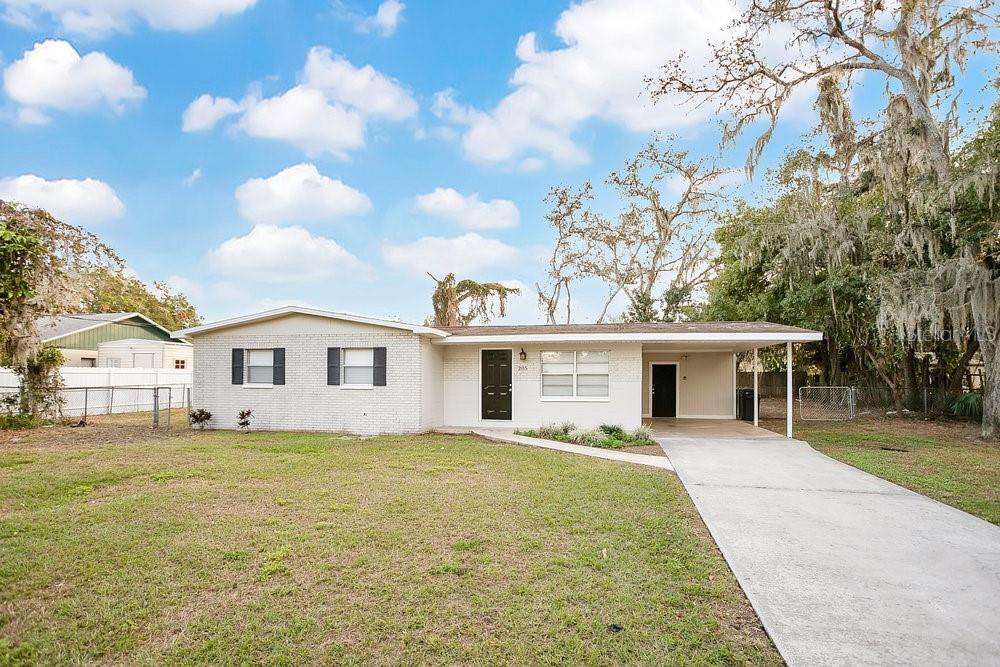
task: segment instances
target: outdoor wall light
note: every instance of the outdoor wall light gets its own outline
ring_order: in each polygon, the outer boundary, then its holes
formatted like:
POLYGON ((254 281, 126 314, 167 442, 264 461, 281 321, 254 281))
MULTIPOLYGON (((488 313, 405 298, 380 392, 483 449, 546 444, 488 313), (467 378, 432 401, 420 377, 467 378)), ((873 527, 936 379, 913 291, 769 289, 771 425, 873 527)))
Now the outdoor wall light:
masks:
POLYGON ((519 354, 519 357, 522 362, 526 361, 527 357, 527 353, 525 351, 523 347, 522 347, 519 354))

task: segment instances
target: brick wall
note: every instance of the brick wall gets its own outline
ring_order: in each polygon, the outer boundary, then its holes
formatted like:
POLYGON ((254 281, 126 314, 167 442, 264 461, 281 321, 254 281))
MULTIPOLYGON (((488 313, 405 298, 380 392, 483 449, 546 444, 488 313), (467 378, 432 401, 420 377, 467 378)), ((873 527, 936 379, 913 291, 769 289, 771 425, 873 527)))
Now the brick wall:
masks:
POLYGON ((251 428, 255 430, 317 430, 367 434, 421 432, 429 423, 421 416, 422 384, 421 337, 405 331, 326 320, 321 327, 315 321, 296 326, 295 318, 286 318, 270 323, 257 323, 252 327, 227 329, 195 336, 194 341, 194 408, 203 408, 212 412, 211 428, 236 428, 236 415, 240 409, 252 409, 254 414, 251 428), (351 389, 327 385, 327 347, 386 347, 387 386, 364 389, 351 389), (285 347, 286 385, 271 387, 257 387, 231 384, 231 349, 285 347))

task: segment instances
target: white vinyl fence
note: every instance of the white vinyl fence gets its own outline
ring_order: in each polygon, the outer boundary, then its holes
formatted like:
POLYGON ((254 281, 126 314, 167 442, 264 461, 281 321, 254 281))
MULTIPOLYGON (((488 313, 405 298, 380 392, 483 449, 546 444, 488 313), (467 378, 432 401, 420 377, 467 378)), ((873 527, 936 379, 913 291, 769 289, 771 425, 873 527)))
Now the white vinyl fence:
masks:
MULTIPOLYGON (((158 397, 159 408, 184 407, 187 390, 192 384, 192 371, 187 369, 123 368, 97 368, 63 367, 61 371, 64 387, 61 393, 63 415, 70 416, 149 411, 154 408, 154 395, 158 397)), ((17 376, 9 369, 0 369, 0 392, 7 393, 15 391, 19 385, 17 376)))

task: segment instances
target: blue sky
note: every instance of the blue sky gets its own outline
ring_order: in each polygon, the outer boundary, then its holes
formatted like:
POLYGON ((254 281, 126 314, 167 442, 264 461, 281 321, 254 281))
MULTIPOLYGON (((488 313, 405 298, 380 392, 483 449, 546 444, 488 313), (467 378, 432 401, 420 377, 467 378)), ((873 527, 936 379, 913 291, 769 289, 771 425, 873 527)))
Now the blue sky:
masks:
MULTIPOLYGON (((130 268, 145 281, 164 280, 186 292, 208 320, 291 302, 421 322, 429 313, 432 284, 422 271, 516 282, 528 288, 507 319, 524 322, 540 320, 531 285, 542 278, 542 256, 551 240, 542 199, 551 185, 602 179, 659 130, 681 134, 681 145, 699 156, 717 153, 716 123, 709 113, 666 101, 654 107, 643 94, 642 76, 681 47, 703 58, 705 40, 717 34, 733 11, 726 3, 601 0, 517 3, 462 2, 292 2, 288 0, 184 0, 168 4, 151 0, 124 0, 110 9, 95 0, 0 0, 0 65, 5 71, 0 104, 0 193, 32 200, 97 233, 125 257, 130 268)), ((806 93, 793 104, 764 162, 771 165, 812 122, 811 101, 806 93)), ((593 319, 601 291, 592 285, 579 290, 574 320, 593 319)), ((739 167, 745 155, 737 149, 722 161, 739 167)), ((882 93, 877 89, 858 105, 878 104, 882 93)), ((738 188, 749 195, 758 185, 738 188)))

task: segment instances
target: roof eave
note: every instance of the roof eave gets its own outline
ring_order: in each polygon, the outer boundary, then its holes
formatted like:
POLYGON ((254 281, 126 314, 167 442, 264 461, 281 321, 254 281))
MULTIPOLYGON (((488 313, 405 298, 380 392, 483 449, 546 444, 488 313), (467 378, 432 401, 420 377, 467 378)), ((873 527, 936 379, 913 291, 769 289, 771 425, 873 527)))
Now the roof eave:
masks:
POLYGON ((755 342, 774 344, 789 342, 810 342, 823 340, 823 333, 814 331, 800 332, 764 332, 662 333, 564 333, 542 334, 496 335, 453 335, 441 340, 434 341, 435 344, 450 345, 496 343, 570 342, 755 342))
POLYGON ((241 325, 273 319, 290 314, 301 314, 372 325, 409 331, 418 335, 424 335, 437 338, 443 338, 450 335, 435 328, 355 315, 333 311, 328 311, 298 306, 287 306, 275 309, 201 325, 173 332, 174 337, 186 337, 241 325))

